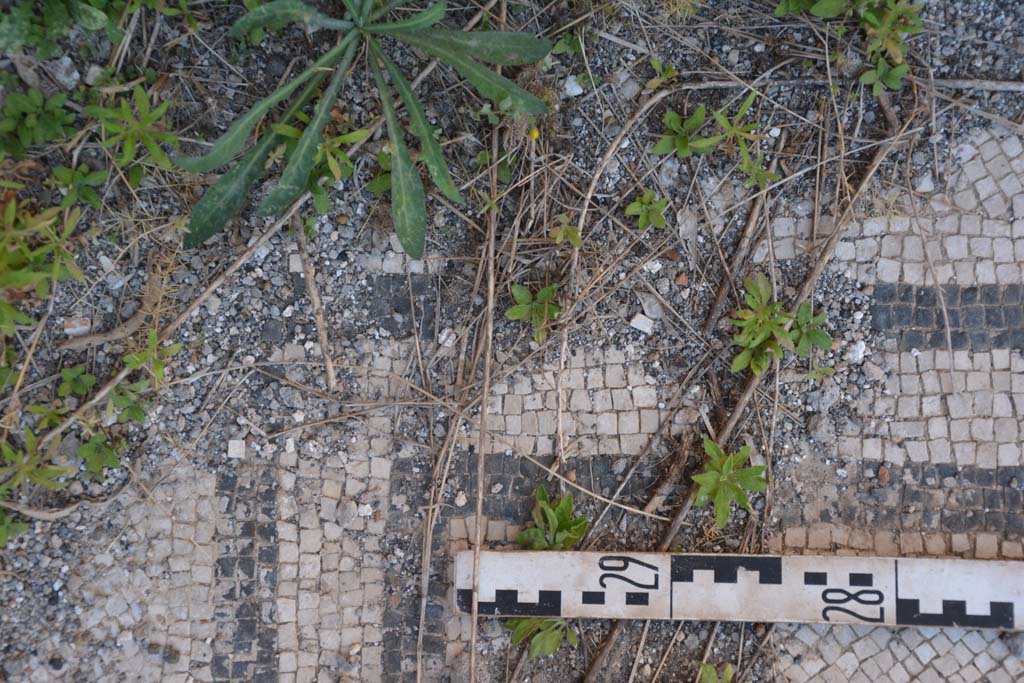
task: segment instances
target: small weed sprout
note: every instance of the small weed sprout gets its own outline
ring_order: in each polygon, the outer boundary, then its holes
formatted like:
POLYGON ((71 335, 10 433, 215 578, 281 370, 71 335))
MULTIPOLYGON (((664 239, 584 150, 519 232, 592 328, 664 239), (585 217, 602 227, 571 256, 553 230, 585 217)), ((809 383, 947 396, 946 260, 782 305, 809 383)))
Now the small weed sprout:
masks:
POLYGON ((707 154, 713 151, 721 137, 701 137, 696 134, 704 124, 706 119, 706 109, 702 104, 693 114, 684 121, 680 115, 673 111, 668 111, 664 116, 663 121, 666 131, 656 144, 652 150, 652 154, 657 155, 669 154, 675 152, 679 158, 684 158, 694 154, 707 154))
POLYGON ((650 65, 657 75, 646 82, 646 88, 652 91, 673 80, 678 76, 678 72, 674 66, 670 65, 666 66, 658 59, 652 56, 650 59, 650 65))
POLYGON ((555 244, 561 244, 567 242, 574 247, 581 248, 583 243, 578 227, 571 223, 567 214, 560 214, 556 219, 556 223, 551 229, 549 234, 555 244))
POLYGON ((693 480, 699 487, 694 505, 702 506, 710 502, 714 504, 716 524, 718 528, 722 528, 728 523, 732 503, 734 502, 753 513, 747 492, 758 492, 766 490, 767 484, 763 476, 766 466, 743 467, 749 460, 751 448, 745 445, 736 453, 727 455, 712 439, 704 439, 703 446, 708 459, 705 463, 704 472, 693 476, 693 480))
POLYGON ((717 669, 714 665, 707 663, 700 664, 700 683, 732 683, 734 674, 733 668, 731 664, 726 665, 721 676, 718 674, 717 669))
POLYGON ((628 205, 625 212, 627 216, 637 216, 637 224, 640 231, 645 231, 650 227, 663 228, 666 224, 664 213, 668 202, 667 198, 658 198, 653 190, 645 190, 641 196, 628 205))
POLYGON ((95 188, 101 187, 106 181, 108 176, 107 169, 94 171, 87 165, 83 163, 78 168, 58 167, 53 170, 52 184, 65 189, 65 194, 60 206, 65 209, 69 208, 79 201, 84 202, 95 209, 99 209, 101 205, 101 199, 95 188))
POLYGON ((807 358, 815 347, 825 351, 831 349, 832 339, 822 328, 827 314, 823 311, 813 315, 811 304, 805 301, 799 308, 791 330, 791 337, 796 347, 796 351, 800 357, 807 358))
POLYGON ((108 108, 97 105, 86 106, 86 113, 100 121, 106 137, 102 145, 119 150, 114 162, 122 169, 128 169, 130 182, 134 187, 142 178, 145 170, 139 165, 133 165, 136 160, 145 161, 151 159, 157 166, 171 168, 170 159, 160 144, 177 147, 178 139, 173 133, 166 132, 161 121, 171 102, 166 101, 153 108, 148 94, 139 84, 132 91, 132 105, 127 98, 121 98, 116 106, 108 108), (149 152, 149 156, 145 158, 139 156, 140 146, 149 152))
MULTIPOLYGON (((536 492, 536 502, 532 512, 534 526, 521 531, 515 539, 517 543, 531 550, 567 550, 581 540, 590 524, 586 517, 573 517, 573 498, 571 494, 564 495, 556 502, 552 502, 544 486, 540 484, 536 492)), ((512 632, 512 641, 516 646, 530 638, 529 655, 530 659, 555 653, 565 639, 574 647, 578 644, 578 636, 569 626, 565 619, 557 618, 530 617, 509 619, 504 623, 512 632)))
POLYGON ((744 281, 745 288, 744 299, 749 307, 738 311, 732 323, 741 330, 733 338, 733 342, 742 349, 733 362, 731 368, 733 372, 738 372, 748 367, 758 376, 768 367, 772 358, 782 359, 783 348, 794 350, 793 340, 786 328, 791 319, 780 302, 773 301, 773 293, 771 284, 767 277, 760 272, 751 277, 747 277, 744 281))
POLYGON ((85 372, 85 366, 80 366, 62 369, 61 376, 62 381, 58 388, 58 396, 62 398, 72 396, 85 396, 88 392, 96 383, 96 377, 85 372))
POLYGON ((182 348, 181 342, 165 346, 160 345, 156 330, 151 330, 147 336, 146 347, 141 351, 127 354, 123 360, 126 366, 132 369, 147 368, 153 379, 153 389, 157 388, 164 382, 167 362, 182 348))
POLYGON ((505 315, 507 319, 515 321, 529 321, 533 327, 535 341, 540 345, 546 338, 548 325, 561 314, 561 307, 553 302, 558 286, 554 284, 540 290, 535 297, 528 288, 521 285, 512 285, 511 289, 515 305, 506 310, 505 315))
POLYGON ((536 492, 536 500, 532 513, 533 526, 520 532, 515 539, 516 543, 532 550, 565 550, 579 542, 587 531, 589 520, 584 517, 573 517, 573 496, 569 494, 564 495, 557 502, 552 502, 544 486, 540 485, 536 492))
POLYGON ((40 91, 33 88, 25 94, 15 92, 8 94, 4 103, 3 115, 0 119, 0 149, 19 157, 27 147, 57 142, 67 137, 73 130, 71 126, 75 119, 75 114, 64 107, 68 97, 62 93, 45 98, 40 91))
POLYGON ((105 468, 117 468, 121 465, 118 455, 109 444, 106 435, 102 433, 94 433, 88 442, 81 444, 75 453, 84 461, 88 478, 100 478, 105 468))

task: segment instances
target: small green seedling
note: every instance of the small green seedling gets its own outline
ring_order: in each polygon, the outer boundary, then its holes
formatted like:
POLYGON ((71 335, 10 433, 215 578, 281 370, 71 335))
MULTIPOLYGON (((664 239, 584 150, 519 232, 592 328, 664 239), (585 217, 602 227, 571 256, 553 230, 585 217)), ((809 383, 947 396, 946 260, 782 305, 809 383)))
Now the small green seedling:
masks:
POLYGON ((87 473, 90 478, 100 478, 105 467, 116 468, 120 467, 120 461, 116 452, 110 447, 106 435, 101 433, 95 433, 89 441, 79 446, 76 453, 85 463, 87 473))
POLYGON ((752 277, 748 277, 744 280, 745 290, 744 298, 749 308, 739 310, 732 322, 741 331, 733 337, 733 342, 743 349, 732 362, 732 372, 738 372, 748 367, 758 376, 769 366, 772 357, 781 359, 783 355, 783 348, 794 350, 794 344, 786 327, 792 318, 783 308, 781 303, 774 301, 771 283, 765 275, 758 273, 752 277))
POLYGON ((62 93, 45 98, 39 90, 32 88, 25 94, 14 92, 7 95, 4 102, 3 115, 0 119, 0 150, 16 155, 21 155, 26 147, 61 141, 73 131, 72 124, 75 119, 75 114, 64 107, 68 97, 62 93))
POLYGON ((707 663, 700 664, 700 683, 732 683, 734 674, 733 668, 731 664, 726 665, 720 677, 715 666, 707 663))
POLYGON ((896 65, 903 65, 906 48, 905 40, 909 36, 921 33, 923 29, 919 11, 923 5, 909 3, 904 0, 874 0, 861 10, 862 27, 869 40, 867 51, 868 58, 884 55, 896 65))
POLYGON ((731 506, 734 501, 747 510, 753 513, 747 492, 758 492, 766 490, 767 484, 763 476, 766 466, 742 467, 749 461, 751 448, 745 445, 739 452, 727 455, 712 439, 704 439, 703 445, 708 458, 704 467, 704 472, 693 476, 693 480, 700 486, 694 504, 701 507, 711 501, 714 505, 717 528, 723 528, 729 520, 731 506))
POLYGON ((812 362, 812 367, 804 377, 809 381, 819 383, 823 382, 825 378, 833 376, 835 372, 834 368, 819 365, 817 362, 812 362))
POLYGON ((578 226, 571 223, 567 214, 560 214, 556 219, 556 224, 550 229, 550 238, 557 244, 562 244, 564 241, 577 248, 581 248, 583 243, 582 239, 578 226))
POLYGON ((680 115, 673 111, 666 112, 663 122, 667 130, 652 150, 652 154, 661 155, 675 152, 679 158, 684 158, 694 154, 707 154, 713 151, 721 137, 701 137, 696 134, 706 121, 706 109, 702 104, 690 117, 683 121, 680 115))
POLYGON ((0 507, 0 548, 4 548, 11 539, 27 530, 30 526, 24 522, 18 522, 13 514, 0 507))
POLYGON ((541 656, 550 655, 556 652, 565 639, 574 647, 578 644, 578 636, 565 619, 559 618, 549 618, 532 617, 528 618, 515 618, 507 619, 505 623, 506 627, 512 630, 512 641, 514 645, 518 645, 530 638, 529 658, 534 659, 541 656))
POLYGON ((564 54, 582 54, 584 45, 584 38, 581 28, 576 31, 565 33, 556 41, 551 51, 553 55, 564 54))
MULTIPOLYGON (((177 147, 178 139, 174 134, 165 131, 161 121, 171 102, 166 101, 153 108, 149 96, 141 85, 136 85, 133 91, 130 105, 128 98, 121 98, 116 106, 110 108, 93 105, 86 106, 86 112, 100 121, 106 137, 102 145, 119 150, 115 162, 122 170, 129 167, 139 158, 139 147, 144 147, 150 155, 146 159, 161 167, 171 168, 170 159, 160 144, 177 147)), ((128 177, 134 185, 142 178, 144 171, 138 166, 128 177)))
POLYGON ((85 372, 85 365, 80 365, 69 368, 65 368, 61 372, 62 383, 58 386, 58 396, 64 398, 72 395, 79 396, 85 396, 91 388, 96 382, 96 377, 85 372))
POLYGON ((512 285, 511 289, 513 297, 516 303, 504 313, 509 320, 530 321, 533 327, 535 341, 539 344, 546 340, 548 324, 559 316, 561 312, 561 307, 553 302, 558 286, 554 284, 540 290, 535 297, 528 288, 521 285, 512 285))
POLYGON ((765 168, 765 161, 763 153, 758 153, 757 158, 753 159, 750 154, 746 144, 742 139, 739 143, 741 159, 737 169, 748 176, 744 183, 744 187, 750 187, 757 185, 762 192, 767 189, 770 183, 774 182, 780 179, 779 175, 765 168))
POLYGON ((33 291, 40 300, 47 297, 52 284, 65 279, 82 279, 84 276, 75 263, 69 248, 70 239, 81 213, 77 208, 63 212, 56 206, 36 214, 29 211, 26 204, 13 198, 0 208, 0 335, 14 335, 17 325, 32 324, 32 320, 9 302, 24 297, 6 296, 1 294, 33 291))
POLYGON ((391 173, 392 165, 392 156, 386 149, 382 149, 376 156, 380 172, 366 184, 365 189, 378 198, 390 192, 392 183, 391 173))
POLYGON ((0 464, 0 497, 5 497, 11 491, 26 483, 32 483, 50 490, 58 489, 66 485, 57 478, 68 473, 66 469, 49 464, 50 454, 39 452, 37 436, 27 427, 23 431, 24 449, 18 449, 6 442, 0 443, 0 453, 2 457, 0 464))
POLYGON ((515 539, 516 543, 532 550, 566 550, 580 541, 587 531, 589 520, 584 517, 573 517, 573 496, 567 493, 556 502, 552 503, 544 486, 540 484, 536 492, 536 500, 532 513, 533 526, 520 532, 515 539))
MULTIPOLYGON (((540 484, 536 492, 536 502, 531 514, 534 526, 521 531, 516 538, 516 543, 531 550, 567 550, 583 539, 590 521, 584 517, 573 517, 573 498, 571 494, 564 495, 553 504, 544 486, 540 484)), ((512 630, 512 641, 516 646, 530 638, 529 655, 530 659, 555 653, 565 639, 574 647, 578 644, 578 636, 563 618, 514 618, 506 620, 506 627, 512 630)))
POLYGON ((66 416, 71 410, 67 407, 53 407, 42 405, 34 404, 27 407, 29 413, 39 416, 38 429, 43 430, 55 427, 61 424, 66 416))
POLYGON ((897 90, 902 86, 902 80, 909 70, 909 65, 904 63, 893 66, 889 65, 884 57, 878 56, 875 67, 862 73, 859 80, 863 84, 871 86, 873 95, 877 97, 886 89, 897 90))
POLYGON ((663 228, 666 224, 664 213, 668 202, 667 198, 657 198, 654 190, 645 190, 641 196, 628 205, 625 212, 627 216, 636 216, 639 230, 644 231, 650 227, 663 228))
POLYGON ((176 343, 165 346, 160 345, 156 330, 151 330, 147 336, 146 347, 139 352, 127 354, 123 360, 126 366, 131 369, 136 369, 147 367, 153 378, 153 388, 159 387, 164 382, 167 361, 182 349, 182 343, 176 343))
POLYGON ((658 59, 652 56, 650 59, 650 65, 657 75, 646 82, 646 88, 650 90, 656 90, 665 84, 675 79, 678 75, 678 71, 671 65, 666 66, 658 59))
POLYGON ((745 141, 750 142, 757 141, 760 137, 752 132, 756 129, 757 123, 743 123, 743 118, 755 102, 757 94, 753 89, 746 99, 742 102, 735 115, 730 119, 723 110, 717 110, 713 112, 713 117, 719 126, 723 130, 723 134, 719 136, 719 140, 731 149, 737 144, 741 144, 745 141))
POLYGON ((65 209, 71 207, 78 201, 82 201, 95 209, 99 209, 101 205, 101 199, 95 188, 101 187, 109 176, 106 169, 94 171, 87 165, 83 163, 76 169, 65 167, 58 167, 53 170, 53 184, 65 189, 65 194, 60 206, 65 209))
POLYGON ((140 394, 148 390, 151 383, 147 378, 127 385, 117 385, 112 393, 108 407, 108 411, 119 410, 118 422, 123 423, 130 421, 140 424, 145 422, 148 404, 142 400, 140 394))
POLYGON ((813 315, 811 304, 805 301, 799 308, 793 325, 790 331, 791 337, 795 344, 798 355, 805 358, 809 356, 813 348, 818 348, 826 351, 831 349, 832 339, 821 327, 825 320, 827 314, 823 311, 813 315))

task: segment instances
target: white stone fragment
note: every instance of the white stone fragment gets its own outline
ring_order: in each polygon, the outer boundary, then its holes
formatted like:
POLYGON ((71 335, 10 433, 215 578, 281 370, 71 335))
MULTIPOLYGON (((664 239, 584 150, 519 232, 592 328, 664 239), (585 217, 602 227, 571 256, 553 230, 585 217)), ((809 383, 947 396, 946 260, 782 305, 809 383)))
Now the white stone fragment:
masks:
POLYGON ((637 313, 630 322, 630 326, 648 335, 653 331, 654 321, 647 316, 641 313, 637 313))
POLYGON ((246 444, 244 440, 240 439, 234 439, 228 441, 227 457, 231 459, 244 459, 246 451, 246 444))

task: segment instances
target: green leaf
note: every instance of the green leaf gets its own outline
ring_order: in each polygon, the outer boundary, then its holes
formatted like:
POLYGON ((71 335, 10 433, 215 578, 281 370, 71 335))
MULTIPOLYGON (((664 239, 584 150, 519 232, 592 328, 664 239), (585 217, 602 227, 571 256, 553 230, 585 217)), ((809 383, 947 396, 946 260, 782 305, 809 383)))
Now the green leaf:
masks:
POLYGON ((307 187, 309 177, 315 163, 315 158, 323 139, 323 130, 335 101, 340 93, 347 71, 356 51, 356 42, 352 41, 342 59, 336 67, 332 78, 317 104, 310 121, 292 152, 288 163, 277 185, 260 204, 257 210, 260 215, 276 215, 285 210, 307 187))
MULTIPOLYGON (((522 32, 473 31, 469 32, 438 29, 431 29, 417 33, 418 40, 430 42, 452 52, 466 54, 474 59, 490 64, 506 66, 533 64, 543 59, 551 51, 552 45, 550 41, 522 32)), ((393 34, 396 39, 406 42, 416 42, 405 32, 398 32, 393 34)))
POLYGON ((532 312, 532 304, 520 304, 511 307, 504 313, 507 319, 515 321, 529 320, 532 312))
POLYGON ((409 155, 391 96, 376 59, 370 59, 381 99, 391 144, 393 149, 391 178, 392 206, 392 216, 399 241, 406 252, 412 259, 421 259, 423 255, 426 229, 426 215, 424 189, 421 180, 409 155))
POLYGON ((735 373, 741 371, 750 365, 753 352, 753 348, 744 348, 733 360, 731 367, 731 371, 735 373))
POLYGON ((553 284, 541 289, 537 294, 536 301, 539 303, 548 303, 552 301, 557 292, 557 284, 553 284))
POLYGON ((731 496, 729 490, 725 487, 721 487, 716 493, 714 501, 716 521, 717 528, 722 528, 727 524, 730 514, 731 496))
POLYGON ((389 34, 397 32, 422 29, 434 25, 443 19, 446 11, 446 0, 438 0, 433 6, 411 17, 396 22, 376 24, 365 27, 366 32, 378 34, 389 34))
POLYGON ((528 548, 532 550, 540 550, 547 549, 548 545, 543 530, 535 527, 522 530, 516 537, 515 542, 520 545, 528 548))
POLYGON ((662 155, 671 153, 676 150, 675 139, 673 136, 666 135, 659 139, 653 148, 651 152, 654 155, 662 155))
POLYGON ((837 17, 845 12, 847 7, 847 0, 819 0, 810 8, 810 13, 815 16, 821 18, 833 18, 837 17))
POLYGON ((411 128, 419 140, 421 147, 421 155, 434 182, 447 198, 462 205, 465 201, 452 180, 439 143, 433 136, 432 127, 427 119, 422 106, 409 84, 393 61, 381 51, 374 40, 369 40, 369 45, 372 53, 383 62, 400 97, 405 104, 410 117, 411 128))
POLYGON ((870 70, 861 74, 859 78, 860 83, 867 85, 875 84, 878 78, 878 74, 876 70, 870 70))
POLYGON ((823 331, 819 329, 811 329, 807 334, 807 336, 813 345, 823 350, 831 349, 832 343, 831 337, 823 331))
POLYGON ((706 454, 713 458, 720 458, 724 457, 724 453, 717 443, 711 439, 705 438, 703 441, 703 447, 706 454))
POLYGON ((350 29, 353 25, 350 21, 335 19, 323 14, 314 8, 298 0, 275 0, 266 4, 260 5, 249 11, 234 23, 228 33, 231 38, 242 38, 255 29, 273 26, 278 26, 293 22, 299 22, 309 25, 333 29, 341 31, 350 29))
POLYGON ((529 289, 524 286, 516 284, 511 284, 511 291, 513 298, 517 304, 522 304, 524 305, 532 303, 533 297, 529 289))
POLYGON ((552 630, 541 631, 534 636, 532 640, 529 655, 531 659, 541 656, 553 654, 561 644, 563 639, 563 633, 561 629, 550 629, 552 630))
POLYGON ((403 32, 398 38, 421 49, 454 68, 465 78, 485 97, 496 103, 509 99, 511 107, 516 111, 527 114, 543 114, 548 110, 543 101, 528 93, 513 82, 489 69, 461 52, 425 38, 426 34, 403 32))
POLYGON ((107 25, 107 16, 103 11, 83 2, 72 0, 69 5, 72 14, 76 21, 84 28, 91 31, 96 31, 104 29, 107 25))
POLYGON ((317 74, 324 68, 333 64, 344 56, 355 43, 358 34, 353 32, 346 35, 341 42, 318 59, 308 68, 258 103, 248 112, 236 120, 205 156, 188 158, 178 157, 172 159, 173 163, 186 170, 198 173, 207 172, 226 164, 244 147, 250 131, 263 116, 271 108, 288 97, 304 83, 317 74))
MULTIPOLYGON (((188 225, 188 232, 183 241, 184 248, 194 248, 222 230, 230 218, 238 211, 248 198, 252 185, 265 174, 266 161, 270 152, 285 139, 278 134, 267 134, 230 170, 208 189, 193 208, 188 225)), ((307 103, 326 76, 322 71, 311 79, 304 90, 280 118, 282 122, 288 121, 307 103)))

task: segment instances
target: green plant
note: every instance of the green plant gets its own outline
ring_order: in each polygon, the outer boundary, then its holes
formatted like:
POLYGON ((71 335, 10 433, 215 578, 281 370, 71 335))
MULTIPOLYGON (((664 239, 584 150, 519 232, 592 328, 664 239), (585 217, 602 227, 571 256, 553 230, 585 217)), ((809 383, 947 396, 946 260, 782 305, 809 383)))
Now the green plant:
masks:
POLYGON ((151 330, 147 336, 146 347, 141 351, 127 354, 123 360, 126 366, 131 369, 136 369, 147 367, 153 379, 153 387, 157 389, 164 380, 167 361, 175 355, 182 347, 181 342, 161 347, 156 330, 151 330))
POLYGON ((721 676, 718 675, 717 669, 713 664, 703 663, 700 666, 700 683, 732 683, 734 674, 733 668, 731 664, 726 665, 721 676))
POLYGON ((540 290, 535 297, 528 288, 521 285, 512 285, 511 289, 515 304, 506 310, 505 315, 507 319, 515 321, 530 321, 533 327, 535 341, 539 344, 546 340, 548 324, 559 316, 561 312, 561 307, 553 302, 558 286, 554 284, 540 290))
POLYGON ((751 450, 749 446, 742 447, 739 452, 727 455, 713 440, 705 438, 703 442, 705 452, 708 457, 704 466, 704 472, 693 476, 693 480, 698 484, 699 488, 694 504, 700 506, 713 502, 717 528, 723 528, 729 520, 731 506, 734 501, 752 513, 752 510, 747 492, 757 492, 766 490, 767 484, 763 476, 766 466, 742 467, 748 462, 751 450))
POLYGON ((816 382, 818 383, 823 382, 826 377, 830 377, 835 374, 835 370, 832 367, 822 366, 815 362, 812 362, 812 367, 805 376, 808 381, 816 382))
POLYGON ((5 497, 11 491, 26 483, 32 483, 53 490, 65 485, 56 478, 68 473, 66 469, 49 464, 49 454, 39 452, 36 434, 26 427, 23 432, 24 449, 18 449, 5 441, 0 444, 0 453, 2 457, 0 464, 0 496, 5 497))
POLYGON ((93 0, 89 2, 78 0, 18 0, 9 6, 0 17, 0 53, 9 54, 20 51, 23 47, 34 48, 38 57, 45 59, 55 50, 57 41, 66 36, 76 25, 92 32, 108 28, 108 19, 103 9, 106 4, 105 0, 93 0))
POLYGON ((66 368, 61 371, 61 375, 62 381, 58 388, 58 396, 63 398, 73 395, 78 396, 82 396, 86 395, 91 387, 95 385, 96 381, 96 377, 85 372, 85 365, 73 366, 75 367, 66 368))
POLYGON ((51 284, 64 279, 82 279, 83 275, 74 263, 68 244, 80 215, 78 208, 63 212, 57 207, 33 214, 25 203, 12 198, 4 205, 0 214, 0 292, 0 334, 13 335, 17 324, 31 324, 33 320, 17 309, 10 301, 20 299, 26 290, 33 290, 40 300, 48 295, 51 284))
POLYGON ((713 117, 718 125, 722 128, 723 132, 718 138, 722 143, 730 147, 737 144, 744 146, 744 142, 755 142, 761 137, 753 133, 756 128, 757 123, 743 123, 743 118, 756 100, 757 92, 752 90, 746 99, 742 102, 735 115, 730 119, 723 110, 717 110, 713 112, 713 117))
POLYGON ((4 103, 3 115, 0 119, 0 149, 13 155, 20 156, 26 147, 60 141, 72 131, 71 125, 75 119, 75 114, 64 107, 67 99, 64 94, 58 94, 45 98, 39 90, 32 88, 25 94, 14 92, 8 94, 4 103))
POLYGON ((581 28, 571 32, 564 33, 554 44, 550 54, 582 54, 584 45, 584 34, 581 28))
POLYGON ((625 212, 627 216, 636 216, 639 230, 644 231, 650 227, 663 228, 666 224, 664 213, 668 202, 667 198, 657 199, 654 190, 645 190, 641 196, 628 205, 625 212))
POLYGON ((582 238, 578 227, 570 222, 569 217, 565 214, 560 214, 556 219, 556 224, 550 229, 550 238, 557 244, 561 244, 564 240, 574 247, 578 248, 582 248, 582 238))
POLYGON ((733 342, 743 349, 732 362, 732 372, 738 372, 748 367, 758 376, 768 367, 772 357, 782 359, 783 347, 792 350, 794 346, 786 325, 793 319, 783 308, 782 304, 773 300, 773 293, 771 284, 767 277, 760 272, 751 277, 747 277, 744 281, 745 288, 744 299, 749 307, 738 311, 732 322, 741 331, 733 337, 733 342))
POLYGON ((38 427, 44 429, 55 427, 61 424, 64 418, 71 410, 66 407, 53 407, 34 404, 27 407, 29 413, 40 416, 38 427))
MULTIPOLYGON (((276 0, 251 10, 234 24, 229 35, 240 39, 257 28, 297 21, 338 31, 339 41, 311 65, 235 121, 205 156, 176 160, 177 165, 194 172, 207 172, 226 165, 245 148, 251 129, 277 104, 288 99, 292 105, 279 121, 286 122, 313 98, 320 82, 334 70, 299 140, 287 156, 287 165, 276 187, 262 200, 257 211, 263 215, 280 214, 306 189, 330 111, 342 91, 347 73, 360 47, 365 45, 382 105, 392 152, 391 195, 393 220, 401 245, 412 258, 422 258, 425 242, 426 216, 424 186, 408 149, 390 88, 385 82, 382 64, 408 113, 410 127, 420 142, 420 156, 438 189, 452 201, 462 203, 424 109, 397 65, 379 48, 378 37, 387 36, 426 53, 454 68, 486 98, 497 104, 509 99, 513 110, 525 114, 545 113, 546 105, 508 79, 483 66, 481 62, 509 66, 528 64, 544 58, 552 48, 549 42, 524 33, 448 31, 432 27, 444 18, 447 4, 442 0, 420 13, 392 23, 379 23, 398 3, 392 1, 376 9, 373 0, 343 0, 345 11, 342 19, 329 17, 298 0, 276 0)), ((241 205, 253 184, 263 175, 266 159, 280 141, 271 129, 203 197, 193 211, 186 245, 196 245, 221 229, 241 205)))
POLYGON ((764 154, 759 152, 756 159, 752 158, 744 141, 740 139, 739 148, 740 148, 741 160, 738 165, 737 169, 747 175, 747 179, 743 182, 745 187, 751 187, 756 184, 762 192, 766 190, 769 184, 780 179, 779 175, 768 170, 764 165, 764 154))
MULTIPOLYGON (((543 485, 538 485, 532 515, 534 526, 523 530, 516 537, 516 543, 531 550, 567 550, 581 540, 590 524, 586 517, 573 517, 573 498, 571 494, 566 494, 553 503, 543 485)), ((518 645, 530 638, 529 658, 533 659, 539 656, 554 654, 565 639, 574 647, 578 644, 578 637, 565 620, 560 618, 530 617, 509 619, 504 623, 512 632, 512 643, 518 645)))
POLYGON ((98 478, 102 475, 104 468, 120 468, 120 461, 114 449, 110 447, 106 435, 102 433, 94 433, 89 441, 78 446, 76 453, 84 461, 89 478, 98 478))
POLYGON ((112 393, 108 410, 118 409, 118 422, 123 423, 131 421, 141 424, 145 422, 148 404, 140 398, 140 394, 148 390, 150 383, 148 379, 145 379, 126 385, 117 385, 112 393))
POLYGON ((799 356, 807 358, 814 347, 827 351, 831 349, 832 339, 821 327, 825 320, 827 314, 823 311, 813 315, 810 302, 804 302, 799 307, 790 332, 790 336, 794 343, 799 356))
POLYGON ((76 169, 65 167, 58 167, 53 169, 52 184, 65 188, 66 193, 61 203, 61 208, 69 208, 80 200, 86 203, 95 209, 99 209, 101 205, 100 196, 94 188, 100 187, 105 183, 109 172, 105 169, 94 171, 87 165, 83 163, 76 169))
POLYGON ((657 76, 648 80, 645 86, 651 90, 655 90, 674 79, 678 76, 678 72, 674 66, 670 65, 666 66, 658 59, 652 56, 650 59, 650 64, 657 76))
POLYGON ((861 19, 861 25, 869 40, 867 51, 869 60, 873 57, 883 55, 895 65, 903 65, 906 47, 905 41, 908 36, 919 34, 923 31, 921 18, 918 13, 922 6, 910 3, 903 0, 861 0, 857 4, 861 19))
POLYGON ((535 495, 536 499, 532 512, 533 527, 522 530, 515 539, 516 543, 532 550, 565 550, 579 542, 585 534, 589 525, 589 520, 584 517, 573 517, 573 498, 571 494, 566 494, 553 504, 543 484, 539 485, 535 495))
POLYGON ((171 164, 168 155, 160 145, 165 143, 176 148, 178 141, 175 135, 165 131, 161 121, 171 102, 166 101, 153 108, 149 96, 141 85, 136 85, 132 92, 131 105, 128 98, 122 97, 115 106, 109 108, 97 105, 86 106, 86 113, 100 121, 106 136, 102 145, 120 150, 114 162, 122 169, 131 168, 129 179, 134 186, 142 178, 144 171, 140 166, 132 164, 137 160, 144 161, 150 158, 159 166, 169 168, 171 164), (139 146, 150 152, 148 158, 139 157, 139 146))
POLYGON ((507 619, 505 623, 506 627, 512 630, 512 643, 517 646, 530 637, 529 659, 555 653, 561 645, 563 640, 567 640, 574 648, 578 643, 578 636, 565 619, 559 618, 525 617, 507 619))
POLYGON ((909 70, 909 65, 905 63, 891 66, 883 56, 878 56, 874 67, 862 73, 859 79, 861 83, 872 86, 872 94, 877 97, 886 89, 897 90, 902 86, 902 80, 909 70))
POLYGON ((15 515, 0 507, 0 548, 4 547, 11 539, 27 530, 29 526, 27 523, 15 521, 15 515))
POLYGON ((693 154, 706 154, 712 152, 719 141, 720 137, 701 137, 696 134, 704 124, 706 117, 706 109, 702 104, 693 114, 684 121, 679 114, 673 111, 669 111, 664 115, 663 122, 667 130, 652 149, 652 154, 661 155, 675 152, 679 158, 684 158, 693 154))
POLYGON ((866 51, 868 62, 874 66, 860 76, 860 83, 872 86, 873 93, 876 97, 886 89, 897 90, 902 86, 903 79, 909 71, 909 66, 904 62, 907 38, 924 30, 919 13, 921 6, 904 0, 780 0, 775 9, 776 16, 806 12, 824 19, 833 19, 845 16, 853 16, 868 40, 866 51))

